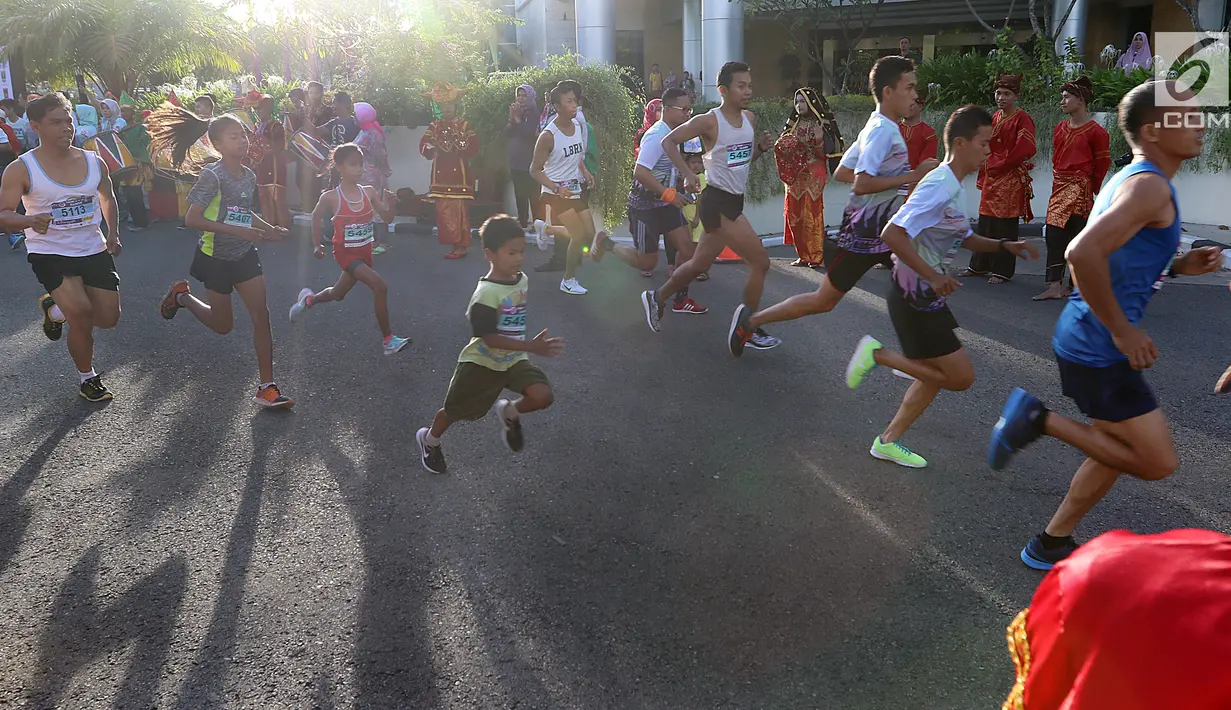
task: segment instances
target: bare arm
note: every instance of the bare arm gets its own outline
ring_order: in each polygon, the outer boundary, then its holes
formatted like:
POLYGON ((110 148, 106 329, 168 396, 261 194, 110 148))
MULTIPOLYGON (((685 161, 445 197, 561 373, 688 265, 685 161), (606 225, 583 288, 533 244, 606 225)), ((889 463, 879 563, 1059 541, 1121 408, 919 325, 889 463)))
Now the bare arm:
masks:
POLYGON ((561 187, 546 177, 544 170, 544 166, 554 147, 554 137, 551 132, 546 130, 540 133, 536 142, 529 172, 536 182, 553 193, 557 193, 561 187))
POLYGON ((699 138, 712 145, 714 141, 713 137, 717 131, 717 118, 708 112, 699 116, 695 116, 685 123, 672 130, 661 142, 664 153, 673 163, 681 176, 685 178, 686 185, 690 184, 688 179, 691 175, 691 183, 694 187, 697 181, 696 176, 688 167, 680 150, 680 146, 692 139, 699 138))
POLYGON ((522 340, 496 334, 485 335, 481 338, 488 347, 498 349, 526 352, 546 357, 554 357, 562 351, 564 346, 564 339, 560 337, 547 337, 548 330, 544 329, 531 340, 522 340))
POLYGON ((29 175, 24 162, 17 160, 12 163, 4 170, 3 177, 0 181, 0 230, 11 233, 15 233, 32 227, 41 233, 46 233, 51 215, 21 215, 16 212, 22 197, 29 189, 29 175))
POLYGON ((395 216, 395 206, 385 200, 385 195, 377 193, 374 187, 369 186, 365 186, 364 189, 367 193, 372 204, 379 217, 386 223, 391 223, 395 216))
POLYGON ((118 206, 115 199, 113 187, 107 166, 102 160, 97 160, 100 171, 100 181, 98 187, 98 198, 108 230, 106 237, 107 249, 114 257, 120 254, 118 206))
POLYGON ((260 229, 227 224, 223 222, 212 221, 204 217, 204 207, 195 203, 191 203, 185 217, 185 226, 190 229, 224 234, 251 242, 259 242, 264 241, 264 231, 260 229))
POLYGON ((323 223, 325 214, 332 211, 336 211, 336 205, 332 203, 336 201, 335 193, 331 191, 323 194, 319 199, 312 213, 312 243, 315 249, 323 256, 323 246, 321 240, 323 229, 323 223))
POLYGON ((834 174, 834 178, 837 182, 846 183, 853 183, 855 179, 855 174, 853 169, 845 166, 840 165, 834 174))
POLYGON ((906 230, 897 224, 888 223, 882 232, 881 239, 903 263, 914 271, 925 280, 930 282, 940 276, 915 249, 906 230))
POLYGON ((857 173, 854 177, 852 191, 857 195, 874 194, 907 185, 916 183, 924 177, 929 171, 937 166, 937 161, 933 159, 923 160, 919 168, 897 176, 873 176, 866 173, 857 173))

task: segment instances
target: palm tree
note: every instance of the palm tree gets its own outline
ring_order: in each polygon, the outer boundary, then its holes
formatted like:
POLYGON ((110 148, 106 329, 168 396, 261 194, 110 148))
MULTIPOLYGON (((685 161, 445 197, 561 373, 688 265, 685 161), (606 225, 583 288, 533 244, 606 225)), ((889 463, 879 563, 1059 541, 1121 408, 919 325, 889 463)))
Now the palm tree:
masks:
POLYGON ((211 66, 232 72, 241 69, 238 57, 248 50, 248 40, 234 22, 217 6, 198 0, 0 0, 0 37, 7 38, 6 52, 21 52, 26 61, 45 75, 86 74, 117 95, 122 91, 131 92, 157 72, 177 76, 191 73, 197 66, 211 66))

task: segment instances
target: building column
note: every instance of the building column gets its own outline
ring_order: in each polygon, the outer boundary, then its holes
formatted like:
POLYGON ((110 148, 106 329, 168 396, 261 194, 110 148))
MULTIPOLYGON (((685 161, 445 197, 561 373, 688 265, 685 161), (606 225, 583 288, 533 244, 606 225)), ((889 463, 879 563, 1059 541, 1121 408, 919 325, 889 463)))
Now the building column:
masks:
POLYGON ((826 95, 833 95, 836 90, 833 79, 834 75, 835 63, 834 59, 836 48, 836 40, 832 39, 824 39, 822 42, 822 68, 823 72, 822 83, 822 93, 826 95))
POLYGON ((603 62, 614 63, 616 59, 615 38, 615 0, 577 0, 575 6, 577 53, 589 62, 603 62))
POLYGON ((1212 32, 1222 31, 1226 12, 1226 0, 1199 0, 1197 10, 1198 22, 1203 31, 1212 32))
POLYGON ((936 40, 936 35, 932 34, 924 35, 923 41, 922 54, 922 60, 925 62, 930 62, 935 58, 936 40))
POLYGON ((1085 57, 1085 44, 1088 10, 1088 0, 1074 0, 1067 19, 1061 27, 1060 24, 1069 6, 1069 2, 1055 2, 1053 21, 1058 28, 1056 37, 1055 48, 1057 56, 1064 57, 1066 39, 1073 37, 1076 42, 1076 53, 1078 57, 1085 57))
POLYGON ((683 0, 683 70, 690 73, 700 88, 702 86, 703 63, 702 34, 702 17, 701 0, 683 0))
MULTIPOLYGON (((703 94, 707 100, 717 101, 721 98, 716 87, 718 75, 722 65, 730 61, 744 61, 744 12, 742 0, 701 0, 702 14, 703 94)), ((764 68, 763 71, 772 71, 773 68, 764 68)))

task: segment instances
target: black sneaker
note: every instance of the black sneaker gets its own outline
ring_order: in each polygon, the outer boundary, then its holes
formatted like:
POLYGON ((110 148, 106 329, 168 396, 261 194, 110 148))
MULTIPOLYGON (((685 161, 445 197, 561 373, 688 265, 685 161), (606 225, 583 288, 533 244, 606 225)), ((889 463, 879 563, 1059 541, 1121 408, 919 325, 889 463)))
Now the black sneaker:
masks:
POLYGON ((655 333, 660 332, 660 321, 663 311, 663 307, 658 301, 656 294, 654 290, 647 290, 642 293, 641 300, 646 317, 648 326, 655 333))
POLYGON ((95 376, 81 383, 80 388, 80 395, 84 398, 91 402, 99 402, 112 400, 113 396, 102 382, 99 375, 95 376))
POLYGON ((42 328, 45 335, 49 340, 56 341, 61 338, 63 329, 63 323, 59 321, 54 320, 50 314, 50 309, 56 305, 53 299, 48 293, 40 298, 40 308, 43 314, 43 321, 42 328))
POLYGON ((524 438, 522 428, 519 419, 510 419, 505 416, 505 410, 513 405, 508 399, 500 399, 496 405, 496 412, 502 424, 502 438, 507 447, 514 453, 522 451, 524 447, 524 438))
POLYGON ((737 358, 741 356, 748 341, 755 333, 749 323, 751 309, 744 304, 740 304, 733 315, 728 338, 729 349, 732 355, 737 358))
POLYGON ((431 446, 427 444, 426 437, 429 432, 429 428, 420 428, 416 434, 416 438, 420 452, 421 460, 423 467, 429 472, 436 474, 443 474, 447 472, 447 467, 441 445, 431 446))
POLYGON ((565 271, 565 264, 563 260, 549 259, 548 261, 535 267, 533 271, 542 273, 547 272, 565 271))

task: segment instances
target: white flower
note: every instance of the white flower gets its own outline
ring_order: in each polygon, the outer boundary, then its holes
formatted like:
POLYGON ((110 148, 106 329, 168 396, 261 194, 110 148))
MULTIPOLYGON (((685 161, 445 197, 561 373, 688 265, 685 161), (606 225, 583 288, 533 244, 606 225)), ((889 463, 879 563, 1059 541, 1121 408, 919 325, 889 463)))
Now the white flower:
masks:
POLYGON ((1109 44, 1103 48, 1100 54, 1101 58, 1118 58, 1119 50, 1113 45, 1109 44))
POLYGON ((195 90, 198 84, 197 79, 192 76, 186 76, 181 79, 180 85, 185 88, 191 90, 195 90))
POLYGON ((988 52, 987 56, 990 60, 990 58, 994 58, 998 55, 998 50, 996 49, 992 49, 988 52))
POLYGON ((939 90, 941 84, 934 82, 929 82, 928 87, 929 91, 939 90))

